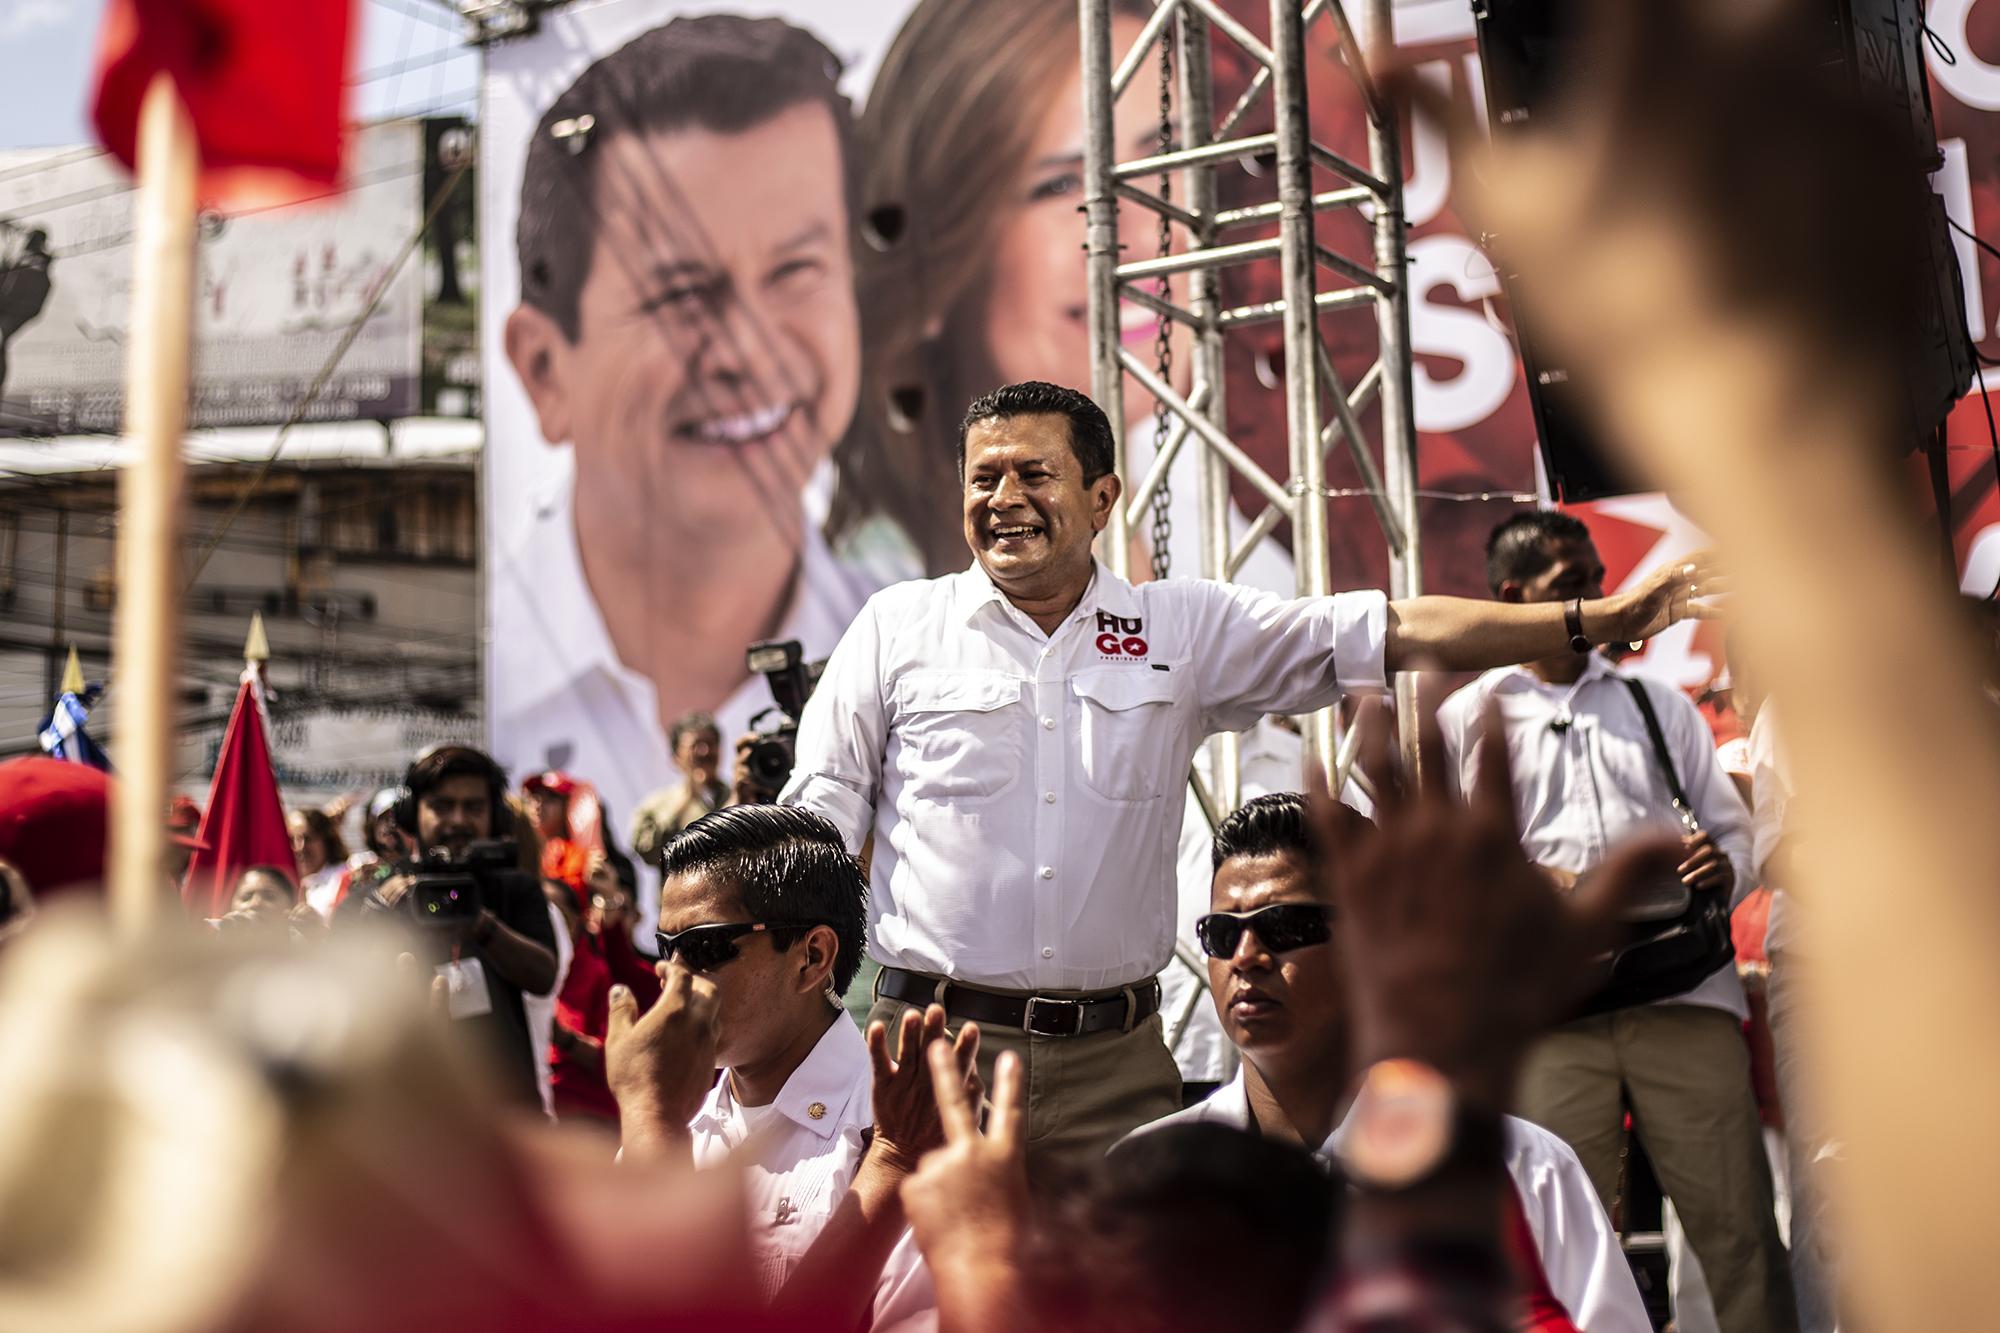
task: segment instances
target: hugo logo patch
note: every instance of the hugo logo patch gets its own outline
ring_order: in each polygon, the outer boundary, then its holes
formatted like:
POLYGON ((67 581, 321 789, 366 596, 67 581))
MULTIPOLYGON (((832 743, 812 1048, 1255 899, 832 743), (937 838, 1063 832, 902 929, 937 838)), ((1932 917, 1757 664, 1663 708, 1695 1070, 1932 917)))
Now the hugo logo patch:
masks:
POLYGON ((1150 648, 1143 636, 1143 623, 1141 618, 1124 618, 1101 610, 1095 614, 1099 634, 1095 643, 1099 653, 1107 657, 1145 658, 1150 648))

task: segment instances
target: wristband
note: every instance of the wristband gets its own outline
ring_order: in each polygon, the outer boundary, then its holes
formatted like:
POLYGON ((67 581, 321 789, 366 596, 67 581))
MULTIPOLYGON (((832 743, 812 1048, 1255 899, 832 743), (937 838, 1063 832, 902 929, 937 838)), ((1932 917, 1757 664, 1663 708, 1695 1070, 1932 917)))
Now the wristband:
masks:
POLYGON ((1577 654, 1588 654, 1592 649, 1593 645, 1583 631, 1582 620, 1582 598, 1574 598, 1565 604, 1564 619, 1565 628, 1569 636, 1569 647, 1577 654))
POLYGON ((1348 1181, 1367 1192, 1388 1194, 1420 1186, 1462 1164, 1500 1162, 1503 1145, 1500 1116, 1465 1105, 1445 1075, 1429 1065, 1411 1058, 1379 1061, 1364 1073, 1346 1123, 1340 1157, 1348 1181))

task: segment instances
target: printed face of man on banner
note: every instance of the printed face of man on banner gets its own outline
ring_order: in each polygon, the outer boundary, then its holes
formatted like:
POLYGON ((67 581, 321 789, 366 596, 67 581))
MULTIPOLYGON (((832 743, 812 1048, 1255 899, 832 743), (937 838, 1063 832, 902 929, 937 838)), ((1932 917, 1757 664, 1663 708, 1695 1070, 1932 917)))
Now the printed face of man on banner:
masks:
POLYGON ((780 632, 811 571, 802 496, 852 422, 859 394, 861 344, 850 247, 849 106, 838 89, 839 63, 815 37, 780 20, 704 14, 651 29, 589 67, 544 113, 527 150, 518 235, 522 301, 505 322, 504 350, 531 402, 543 440, 575 450, 570 514, 581 571, 619 664, 652 682, 658 718, 718 707, 744 684, 744 646, 780 632))
POLYGON ((509 318, 508 352, 535 406, 544 439, 577 447, 577 524, 587 547, 643 548, 660 522, 687 527, 704 539, 796 490, 848 424, 858 396, 858 341, 839 138, 825 106, 800 103, 737 133, 693 127, 664 133, 619 133, 587 150, 599 155, 593 210, 598 220, 586 278, 577 294, 574 339, 548 314, 526 303, 509 318), (662 467, 674 483, 673 512, 649 512, 643 503, 662 467))

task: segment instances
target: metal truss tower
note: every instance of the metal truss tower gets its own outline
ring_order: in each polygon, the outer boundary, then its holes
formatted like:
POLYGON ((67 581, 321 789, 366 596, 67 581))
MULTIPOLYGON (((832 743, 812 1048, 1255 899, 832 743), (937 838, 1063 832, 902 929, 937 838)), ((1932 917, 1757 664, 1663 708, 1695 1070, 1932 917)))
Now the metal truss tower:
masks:
MULTIPOLYGON (((1085 121, 1084 198, 1093 397, 1109 416, 1126 481, 1123 380, 1129 374, 1167 411, 1172 425, 1148 475, 1130 488, 1105 535, 1106 563, 1127 574, 1131 525, 1143 516, 1181 448, 1199 451, 1200 576, 1230 581, 1256 546, 1289 518, 1298 595, 1324 595, 1330 587, 1325 462, 1329 449, 1345 447, 1354 459, 1389 550, 1392 599, 1421 592, 1402 162, 1396 114, 1372 76, 1341 0, 1271 0, 1268 46, 1213 0, 1158 0, 1131 51, 1113 53, 1111 0, 1079 0, 1085 121), (1225 343, 1237 330, 1282 321, 1290 475, 1280 481, 1261 467, 1227 435, 1223 380, 1225 343), (1365 169, 1311 140, 1307 105, 1306 32, 1319 21, 1330 24, 1339 47, 1338 67, 1354 82, 1366 112, 1369 162, 1365 169), (1177 73, 1178 147, 1136 160, 1116 160, 1113 105, 1169 41, 1177 73), (1120 307, 1132 301, 1192 331, 1192 374, 1186 397, 1120 342, 1120 307), (1379 359, 1351 388, 1340 380, 1319 338, 1319 315, 1332 312, 1374 316, 1379 330, 1379 359), (1151 258, 1125 258, 1119 236, 1120 200, 1172 220, 1189 238, 1187 249, 1151 258), (1221 269, 1271 257, 1281 260, 1281 299, 1232 309, 1221 302, 1221 269), (1318 241, 1314 220, 1321 211, 1363 207, 1372 220, 1373 254, 1365 260, 1336 253, 1318 241), (1242 159, 1275 160, 1273 199, 1225 209, 1218 204, 1217 171, 1242 159), (1213 42, 1232 41, 1257 69, 1247 89, 1218 120, 1212 76, 1213 42), (1231 531, 1231 473, 1254 485, 1265 505, 1240 535, 1231 531), (1170 273, 1188 273, 1186 305, 1175 305, 1141 286, 1170 273), (1377 463, 1360 422, 1370 405, 1380 408, 1381 461, 1377 463), (1240 134, 1248 113, 1268 96, 1274 130, 1240 134), (1168 172, 1178 184, 1171 202, 1141 185, 1168 172), (1275 221, 1274 238, 1232 239, 1275 221), (1316 168, 1340 184, 1315 194, 1316 168)), ((1225 735, 1210 741, 1212 784, 1194 786, 1212 821, 1239 804, 1237 738, 1225 735)), ((1335 755, 1333 709, 1302 718, 1308 775, 1333 767, 1343 776, 1353 754, 1335 755)), ((1391 0, 1363 0, 1372 44, 1385 51, 1392 43, 1391 0)), ((1399 717, 1411 718, 1409 680, 1398 680, 1399 717)))

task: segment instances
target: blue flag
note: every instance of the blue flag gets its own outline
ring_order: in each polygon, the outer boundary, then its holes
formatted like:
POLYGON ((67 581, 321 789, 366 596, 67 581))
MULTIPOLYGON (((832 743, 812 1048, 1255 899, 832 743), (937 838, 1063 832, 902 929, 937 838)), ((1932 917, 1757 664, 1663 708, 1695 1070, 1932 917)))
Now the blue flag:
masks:
POLYGON ((41 748, 53 758, 82 763, 106 771, 110 769, 108 757, 85 730, 89 709, 73 692, 63 692, 50 715, 44 722, 39 737, 41 748))

